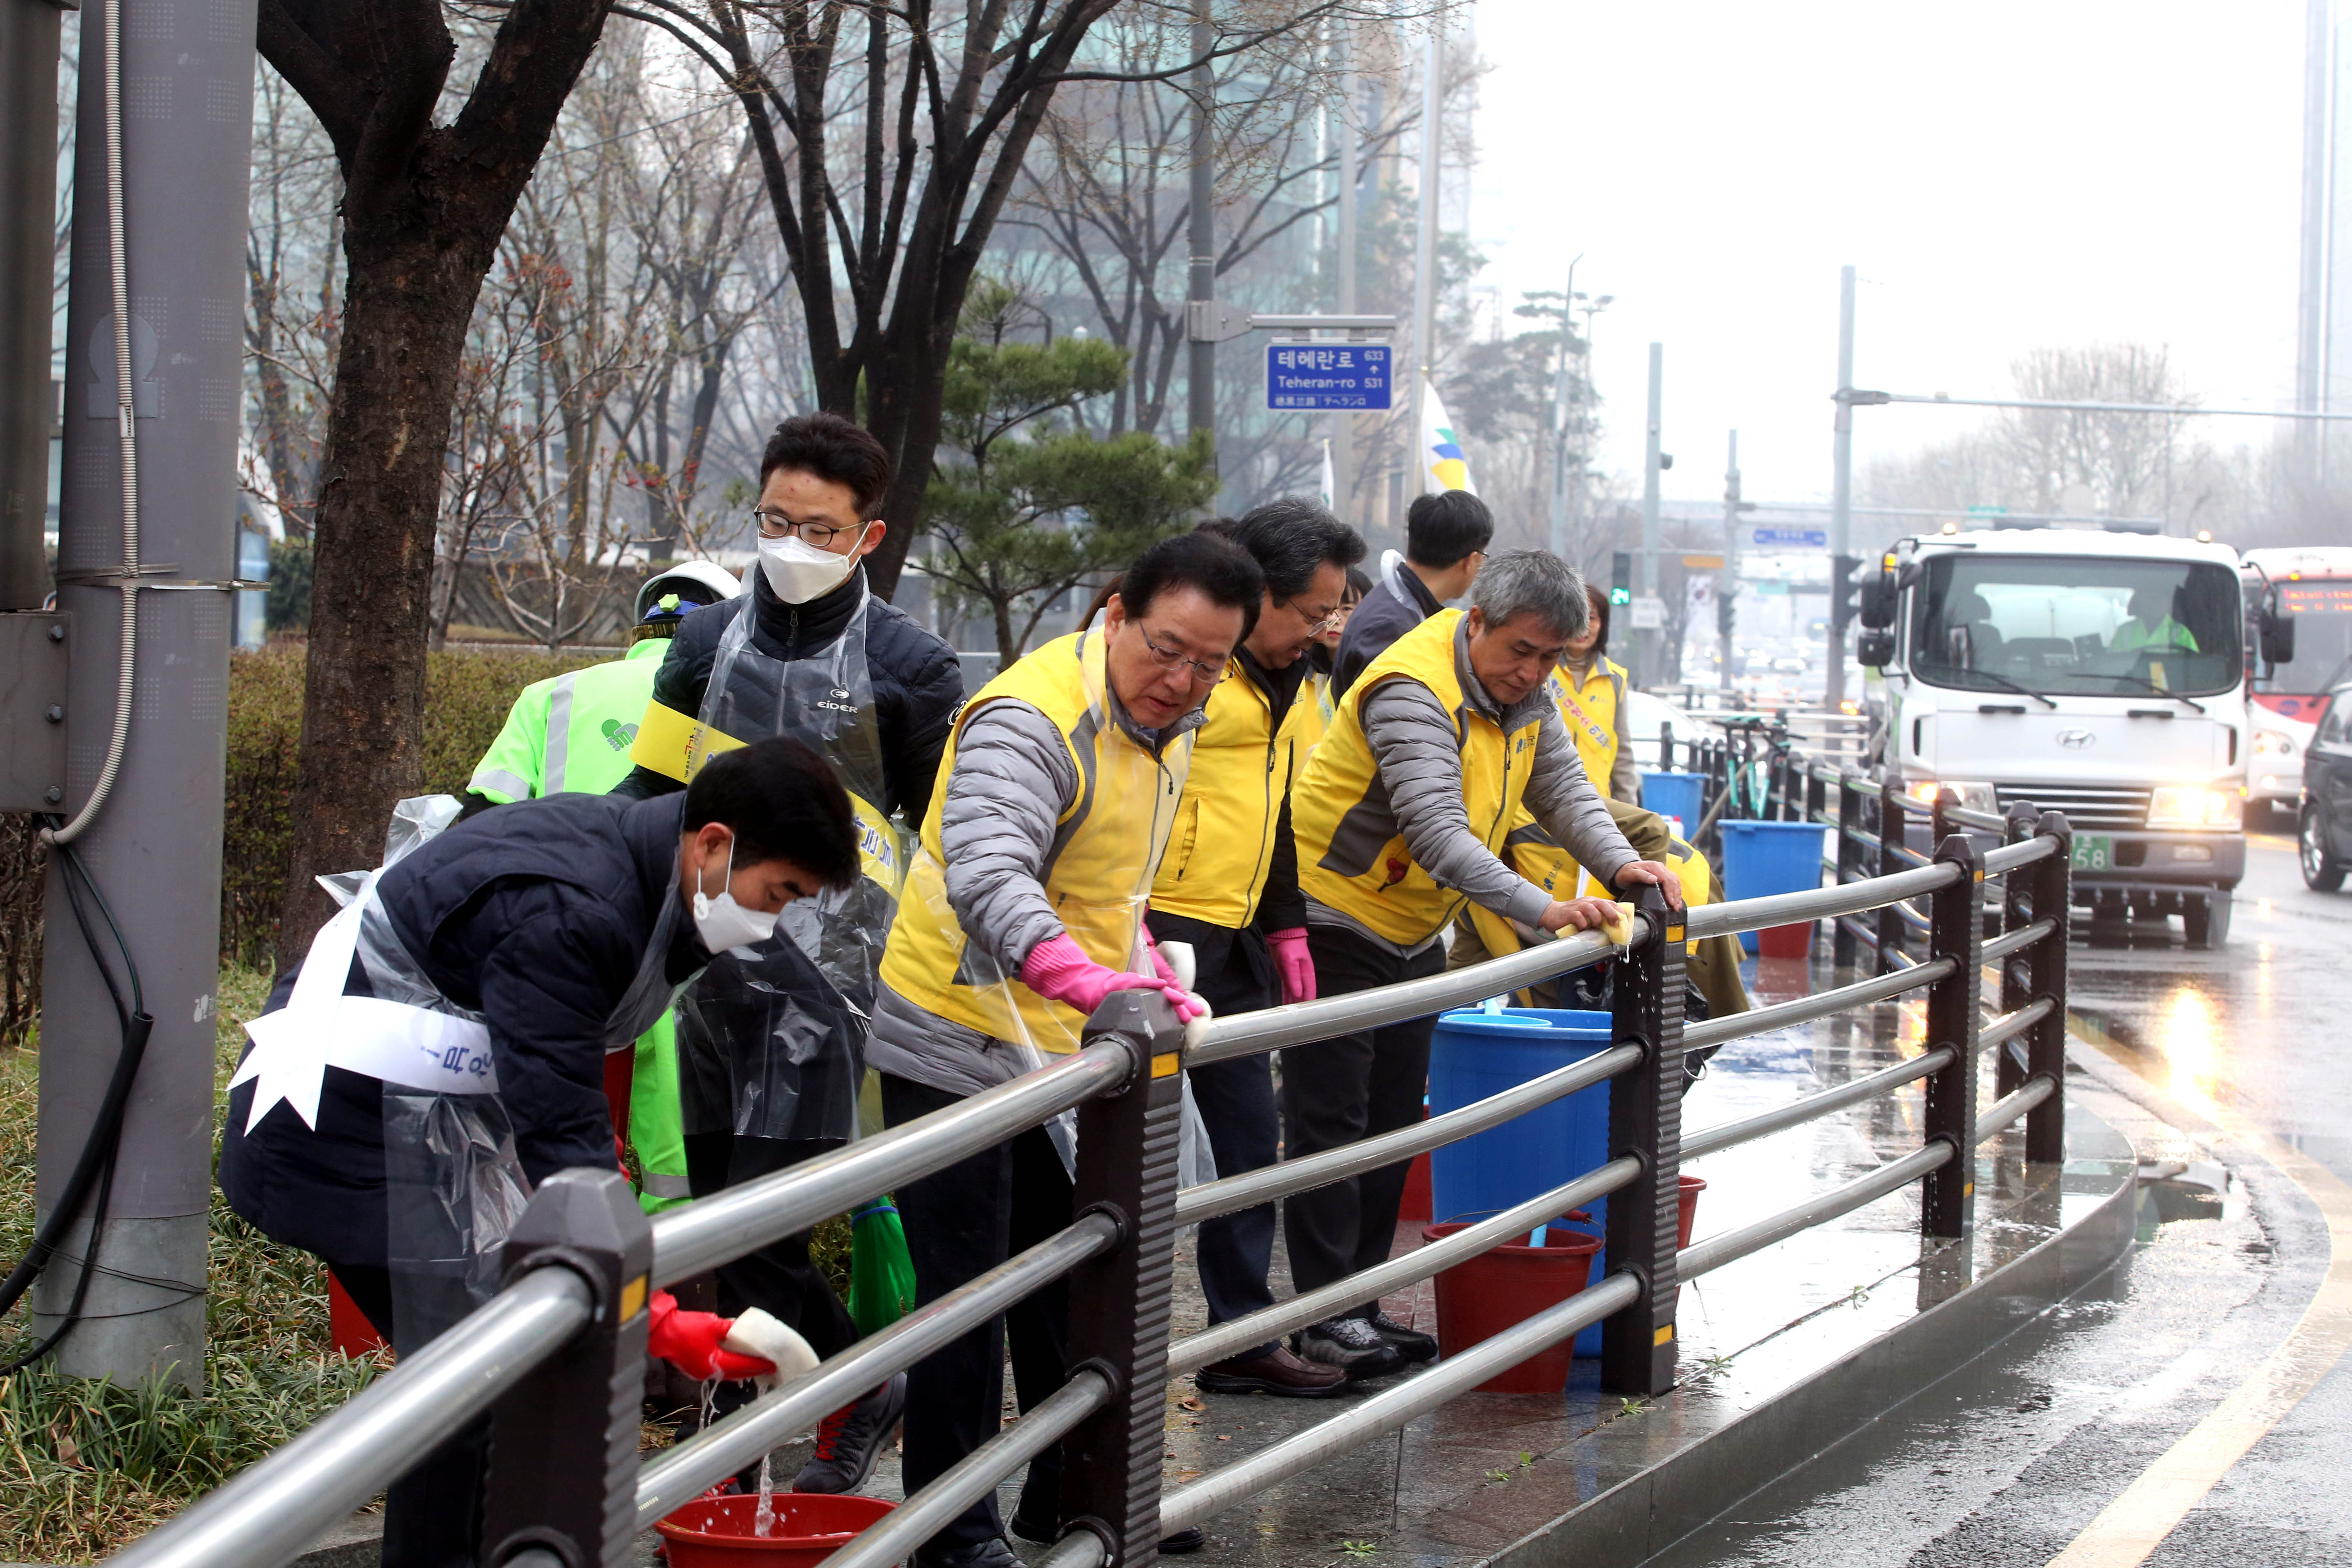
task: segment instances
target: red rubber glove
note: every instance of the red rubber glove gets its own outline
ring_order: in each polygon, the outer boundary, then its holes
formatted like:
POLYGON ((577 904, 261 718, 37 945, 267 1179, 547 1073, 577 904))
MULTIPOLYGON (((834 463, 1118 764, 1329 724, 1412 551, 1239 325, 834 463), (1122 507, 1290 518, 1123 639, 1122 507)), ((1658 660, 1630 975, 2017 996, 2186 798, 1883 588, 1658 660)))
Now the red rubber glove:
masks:
POLYGON ((1317 1000, 1317 976, 1305 927, 1267 932, 1266 939, 1280 983, 1282 1003, 1288 1004, 1317 1000))
POLYGON ((1021 980, 1040 997, 1065 1004, 1084 1014, 1091 1014, 1110 993, 1123 988, 1160 990, 1173 1006, 1181 1021, 1190 1021, 1197 1013, 1181 986, 1173 979, 1114 970, 1092 961, 1066 932, 1037 945, 1024 962, 1021 980))
POLYGON ((720 1343, 735 1321, 714 1313, 683 1310, 670 1292, 657 1290, 652 1292, 649 1306, 648 1354, 670 1363, 689 1376, 698 1379, 744 1380, 775 1372, 773 1363, 724 1349, 720 1343))

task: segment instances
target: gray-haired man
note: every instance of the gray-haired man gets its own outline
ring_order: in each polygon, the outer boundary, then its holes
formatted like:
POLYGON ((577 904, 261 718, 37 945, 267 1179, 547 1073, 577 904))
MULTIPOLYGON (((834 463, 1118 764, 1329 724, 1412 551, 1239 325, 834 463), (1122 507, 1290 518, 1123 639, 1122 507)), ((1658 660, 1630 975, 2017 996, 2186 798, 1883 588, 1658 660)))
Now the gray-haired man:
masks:
MULTIPOLYGON (((1405 633, 1370 664, 1336 707, 1331 725, 1293 795, 1297 861, 1319 995, 1328 996, 1423 977, 1444 967, 1438 936, 1466 902, 1549 932, 1600 925, 1609 906, 1600 899, 1559 902, 1497 858, 1521 804, 1603 884, 1619 890, 1647 882, 1680 902, 1675 872, 1636 856, 1586 776, 1545 683, 1569 641, 1582 630, 1590 613, 1581 580, 1558 558, 1532 549, 1495 556, 1478 575, 1469 612, 1439 612, 1405 633)), ((1285 1051, 1286 1154, 1293 1158, 1410 1124, 1420 1117, 1433 1019, 1426 1017, 1285 1051)), ((1406 1167, 1401 1164, 1290 1198, 1284 1222, 1295 1285, 1305 1293, 1380 1262, 1389 1255, 1406 1167)), ((1433 1340, 1384 1319, 1373 1301, 1301 1333, 1298 1353, 1368 1376, 1436 1354, 1433 1340)))

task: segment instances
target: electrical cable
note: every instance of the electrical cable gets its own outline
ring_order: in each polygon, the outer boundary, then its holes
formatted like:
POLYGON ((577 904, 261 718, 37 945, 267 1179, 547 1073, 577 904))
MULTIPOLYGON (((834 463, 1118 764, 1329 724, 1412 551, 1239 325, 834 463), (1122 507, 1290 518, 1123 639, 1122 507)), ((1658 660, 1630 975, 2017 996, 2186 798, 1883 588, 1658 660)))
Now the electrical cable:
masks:
POLYGON ((105 57, 103 117, 106 167, 106 199, 121 461, 123 542, 122 563, 115 583, 121 595, 119 673, 115 717, 108 751, 92 791, 78 813, 63 827, 43 829, 43 842, 62 845, 79 837, 106 803, 125 755, 133 706, 139 578, 139 503, 135 421, 134 369, 131 355, 124 203, 121 22, 121 0, 106 0, 103 15, 105 57))

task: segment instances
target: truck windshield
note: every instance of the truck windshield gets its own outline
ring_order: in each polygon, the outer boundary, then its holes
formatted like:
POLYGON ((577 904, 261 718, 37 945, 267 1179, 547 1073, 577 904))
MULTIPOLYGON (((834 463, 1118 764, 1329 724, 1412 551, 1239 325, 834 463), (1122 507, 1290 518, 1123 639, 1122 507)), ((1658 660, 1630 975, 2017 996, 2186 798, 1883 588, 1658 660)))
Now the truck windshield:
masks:
POLYGON ((2188 696, 2229 691, 2242 677, 2240 586, 2235 573, 2214 564, 2095 558, 1974 556, 1954 553, 1929 559, 1910 613, 1912 673, 1933 684, 1967 689, 2016 689, 2076 695, 2126 695, 2155 688, 2188 696))

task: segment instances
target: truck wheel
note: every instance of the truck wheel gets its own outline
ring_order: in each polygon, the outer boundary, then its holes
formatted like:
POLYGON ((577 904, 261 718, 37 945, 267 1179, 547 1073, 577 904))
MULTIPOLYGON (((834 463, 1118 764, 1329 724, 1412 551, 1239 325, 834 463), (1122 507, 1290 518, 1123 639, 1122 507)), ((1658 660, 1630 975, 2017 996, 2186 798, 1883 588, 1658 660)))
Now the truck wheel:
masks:
POLYGON ((2230 927, 2232 901, 2231 894, 2217 891, 2199 899, 2190 899, 2184 902, 2184 925, 2189 947, 2195 949, 2218 950, 2226 945, 2230 927))
POLYGON ((2346 864, 2328 851, 2325 823, 2315 808, 2307 806, 2304 810, 2298 831, 2299 861, 2304 880, 2310 890, 2335 893, 2341 887, 2347 873, 2346 864))

